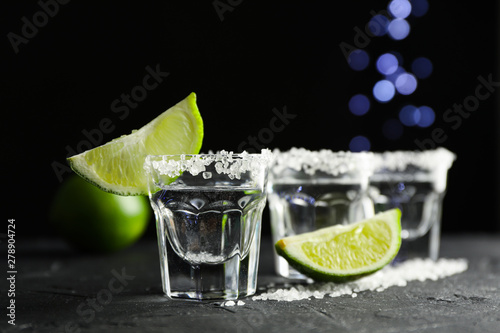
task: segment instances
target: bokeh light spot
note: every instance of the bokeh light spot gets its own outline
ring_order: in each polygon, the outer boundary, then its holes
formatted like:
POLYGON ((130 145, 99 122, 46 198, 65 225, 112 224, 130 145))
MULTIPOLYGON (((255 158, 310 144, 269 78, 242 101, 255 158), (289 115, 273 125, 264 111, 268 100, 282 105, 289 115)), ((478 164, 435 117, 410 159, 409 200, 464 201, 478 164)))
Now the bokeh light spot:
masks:
POLYGON ((366 96, 362 94, 359 94, 352 96, 348 104, 349 110, 355 115, 356 115, 360 116, 365 114, 369 111, 370 107, 370 102, 367 96, 366 96))
POLYGON ((376 99, 380 102, 387 102, 391 100, 394 96, 395 94, 395 88, 392 82, 391 82, 387 80, 380 80, 374 85, 373 90, 373 94, 375 98, 376 99))
POLYGON ((420 112, 416 106, 412 105, 407 105, 402 108, 401 109, 399 113, 399 119, 403 125, 408 126, 415 126, 420 120, 420 112))
POLYGON ((387 29, 390 21, 387 17, 383 15, 378 14, 373 16, 370 20, 368 24, 368 28, 373 35, 378 36, 382 36, 386 34, 387 33, 387 29))
POLYGON ((371 147, 371 145, 370 141, 367 137, 363 136, 356 136, 351 139, 349 146, 350 151, 354 152, 369 151, 371 147))
POLYGON ((394 84, 396 80, 401 74, 406 73, 404 69, 403 68, 399 66, 394 73, 385 76, 386 80, 388 80, 392 82, 394 84))
POLYGON ((397 40, 401 40, 405 38, 409 35, 410 30, 410 26, 408 22, 404 19, 394 19, 389 23, 388 28, 388 33, 393 39, 397 40))
POLYGON ((429 8, 429 5, 427 0, 412 0, 412 9, 411 14, 416 17, 420 17, 425 15, 427 12, 429 8))
POLYGON ((403 73, 398 76, 395 82, 395 86, 398 92, 403 95, 407 95, 411 94, 416 90, 417 86, 417 81, 414 75, 407 73, 403 73))
POLYGON ((412 63, 411 67, 413 72, 417 78, 424 79, 430 76, 433 70, 433 65, 431 61, 427 58, 423 57, 420 57, 415 59, 412 63))
POLYGON ((377 60, 376 65, 377 70, 382 74, 387 75, 389 75, 395 72, 398 68, 398 64, 399 64, 397 59, 396 56, 390 53, 385 53, 380 56, 377 60))
POLYGON ((389 4, 388 8, 390 12, 394 17, 403 19, 409 16, 412 10, 412 6, 410 2, 407 0, 392 0, 389 4))
POLYGON ((394 55, 397 59, 400 66, 403 66, 404 60, 402 54, 400 52, 392 50, 390 53, 394 55))
POLYGON ((350 67, 354 70, 359 71, 363 70, 368 66, 369 62, 369 56, 367 52, 363 50, 358 49, 351 52, 348 57, 348 63, 350 67))
POLYGON ((434 123, 435 119, 435 113, 433 109, 427 106, 421 106, 418 108, 420 116, 417 125, 417 126, 425 128, 430 126, 434 123))

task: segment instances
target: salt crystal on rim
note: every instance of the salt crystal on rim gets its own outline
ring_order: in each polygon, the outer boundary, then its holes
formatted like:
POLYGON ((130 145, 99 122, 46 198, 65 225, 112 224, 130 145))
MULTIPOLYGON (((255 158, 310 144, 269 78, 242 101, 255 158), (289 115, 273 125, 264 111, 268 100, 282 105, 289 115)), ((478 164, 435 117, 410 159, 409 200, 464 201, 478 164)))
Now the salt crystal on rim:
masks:
POLYGON ((435 190, 442 193, 446 188, 447 173, 456 158, 455 154, 444 148, 438 148, 434 150, 420 151, 394 151, 375 154, 374 159, 374 176, 383 180, 389 177, 389 180, 397 179, 397 177, 411 177, 415 179, 432 182, 435 190))
POLYGON ((445 148, 440 147, 434 150, 418 151, 387 151, 376 155, 375 161, 376 159, 377 168, 386 168, 390 170, 404 171, 409 165, 412 165, 425 170, 433 170, 438 166, 446 169, 449 169, 456 158, 455 154, 445 148))
POLYGON ((183 172, 188 172, 195 176, 201 173, 204 177, 209 175, 204 173, 207 166, 215 162, 215 169, 218 174, 226 174, 231 179, 240 179, 242 174, 246 172, 256 173, 261 169, 263 165, 269 165, 273 155, 269 149, 262 149, 261 154, 249 154, 245 151, 239 154, 223 150, 215 154, 203 154, 193 155, 185 154, 179 155, 179 160, 169 159, 170 155, 151 155, 147 156, 144 166, 145 172, 151 173, 153 169, 161 175, 165 175, 169 177, 177 177, 183 172))
POLYGON ((358 152, 340 151, 336 152, 325 149, 313 151, 303 148, 299 148, 293 147, 289 151, 281 152, 278 148, 273 151, 274 156, 272 169, 273 173, 278 174, 288 168, 298 171, 302 170, 307 174, 312 175, 319 171, 335 176, 344 174, 353 171, 369 171, 372 167, 371 159, 373 158, 373 153, 369 152, 358 152))

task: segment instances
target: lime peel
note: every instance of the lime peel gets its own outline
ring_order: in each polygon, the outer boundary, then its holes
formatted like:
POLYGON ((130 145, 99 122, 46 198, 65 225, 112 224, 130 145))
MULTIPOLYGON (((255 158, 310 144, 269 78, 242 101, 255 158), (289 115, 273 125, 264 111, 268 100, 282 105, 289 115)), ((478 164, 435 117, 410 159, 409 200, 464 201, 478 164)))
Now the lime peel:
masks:
POLYGON ((134 130, 128 135, 124 135, 114 139, 105 144, 71 157, 67 159, 72 170, 80 176, 104 191, 120 195, 148 195, 148 180, 143 168, 146 155, 180 154, 198 154, 201 148, 203 137, 203 122, 196 103, 196 94, 192 93, 183 100, 167 110, 138 130, 134 130))
POLYGON ((342 282, 351 281, 375 272, 391 262, 398 252, 401 244, 401 213, 399 209, 394 209, 378 214, 371 218, 349 225, 338 225, 321 229, 311 232, 288 237, 279 240, 275 245, 277 253, 286 259, 292 267, 315 280, 319 281, 342 282))

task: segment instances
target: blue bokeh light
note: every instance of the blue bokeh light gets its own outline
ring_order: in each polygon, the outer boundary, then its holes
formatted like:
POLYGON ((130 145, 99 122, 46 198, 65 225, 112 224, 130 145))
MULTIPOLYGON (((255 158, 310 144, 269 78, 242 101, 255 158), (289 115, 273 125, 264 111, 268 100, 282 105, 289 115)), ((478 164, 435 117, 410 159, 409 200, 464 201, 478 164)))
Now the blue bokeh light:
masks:
POLYGON ((411 14, 416 17, 420 17, 425 15, 427 12, 429 8, 429 5, 427 0, 412 0, 412 9, 411 14))
POLYGON ((418 108, 420 116, 417 125, 417 126, 425 128, 430 126, 434 123, 435 119, 435 113, 433 109, 427 106, 421 106, 418 108))
POLYGON ((350 67, 354 70, 359 71, 366 69, 369 63, 369 56, 367 52, 363 50, 358 49, 351 52, 348 57, 348 63, 350 67))
POLYGON ((404 19, 397 19, 399 18, 392 20, 389 24, 388 29, 388 33, 393 39, 397 40, 401 40, 405 38, 409 35, 410 31, 410 26, 408 22, 404 19))
POLYGON ((399 119, 403 125, 408 126, 413 126, 417 125, 420 120, 420 112, 418 108, 416 106, 412 105, 407 105, 402 108, 401 109, 399 113, 399 119))
POLYGON ((352 96, 348 104, 349 110, 355 115, 356 115, 360 116, 365 114, 369 111, 370 107, 370 102, 367 96, 366 96, 362 94, 359 94, 352 96))
POLYGON ((414 75, 407 73, 403 73, 398 76, 394 84, 398 92, 399 93, 403 95, 409 95, 413 93, 416 89, 417 87, 417 81, 414 75))
POLYGON ((368 28, 370 31, 374 36, 382 36, 386 34, 387 33, 387 29, 390 22, 390 21, 386 16, 379 14, 373 16, 370 20, 368 24, 368 28))
POLYGON ((394 73, 385 76, 386 80, 388 80, 392 82, 394 84, 396 80, 401 74, 406 73, 406 72, 403 68, 399 66, 394 73))
POLYGON ((390 140, 395 140, 400 139, 403 133, 403 127, 401 123, 396 119, 389 119, 384 122, 384 123, 382 127, 382 132, 385 137, 390 140))
POLYGON ((388 8, 390 12, 394 17, 403 19, 409 16, 412 11, 412 7, 411 3, 407 0, 392 0, 389 4, 388 8))
POLYGON ((400 66, 403 66, 404 62, 404 60, 402 54, 400 52, 392 50, 390 53, 394 55, 397 59, 400 66))
POLYGON ((394 55, 390 53, 385 53, 380 56, 377 60, 376 65, 377 70, 382 74, 387 75, 393 74, 398 68, 399 62, 398 64, 398 60, 395 55, 394 55))
POLYGON ((363 136, 359 135, 361 136, 356 136, 352 138, 349 144, 349 147, 350 151, 354 152, 369 151, 371 147, 371 145, 370 141, 367 137, 363 136))
POLYGON ((387 80, 380 80, 374 85, 373 90, 373 94, 375 98, 376 99, 380 102, 387 102, 391 100, 394 96, 395 94, 395 88, 392 82, 391 82, 387 80))
POLYGON ((417 58, 413 61, 411 66, 412 70, 416 77, 420 79, 424 79, 428 77, 432 74, 433 69, 433 65, 431 61, 427 58, 423 57, 418 57, 420 58, 417 58))

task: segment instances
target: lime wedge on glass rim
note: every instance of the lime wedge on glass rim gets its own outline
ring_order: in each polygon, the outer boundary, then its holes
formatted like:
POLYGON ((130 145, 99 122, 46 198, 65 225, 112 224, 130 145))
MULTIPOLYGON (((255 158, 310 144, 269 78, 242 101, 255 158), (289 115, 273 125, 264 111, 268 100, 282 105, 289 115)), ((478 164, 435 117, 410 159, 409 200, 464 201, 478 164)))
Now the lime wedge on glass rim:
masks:
POLYGON ((401 244, 401 226, 400 222, 401 214, 400 209, 393 209, 377 214, 371 218, 349 225, 338 225, 281 239, 275 244, 276 252, 287 260, 289 264, 300 272, 316 281, 339 282, 351 281, 375 272, 391 262, 398 252, 401 244))
POLYGON ((166 111, 138 130, 134 130, 131 134, 119 137, 103 145, 68 158, 68 162, 73 171, 83 178, 105 191, 120 195, 147 195, 148 189, 147 185, 148 181, 143 168, 144 160, 147 155, 174 154, 198 154, 201 148, 203 136, 203 122, 197 106, 195 93, 191 93, 188 97, 166 111))

